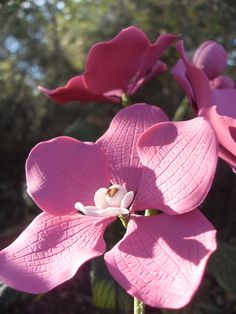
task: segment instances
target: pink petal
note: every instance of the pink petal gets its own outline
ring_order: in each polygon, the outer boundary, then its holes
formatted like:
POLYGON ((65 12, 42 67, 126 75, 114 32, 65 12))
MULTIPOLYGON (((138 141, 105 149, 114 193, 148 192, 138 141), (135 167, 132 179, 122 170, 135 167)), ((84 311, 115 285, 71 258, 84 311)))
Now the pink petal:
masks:
POLYGON ((165 72, 167 69, 167 68, 166 64, 160 61, 158 61, 153 67, 151 71, 138 80, 138 81, 136 80, 130 84, 129 85, 127 92, 127 93, 129 96, 133 94, 143 85, 148 81, 154 78, 161 73, 165 72))
POLYGON ((139 79, 147 74, 151 71, 153 67, 161 57, 165 50, 171 46, 173 44, 174 44, 179 37, 179 35, 166 34, 162 34, 164 35, 159 36, 155 43, 150 46, 146 51, 143 57, 142 62, 140 66, 140 71, 139 71, 137 79, 139 80, 139 79))
POLYGON ((193 57, 193 61, 192 61, 195 66, 205 72, 208 77, 211 80, 222 74, 226 66, 227 60, 227 55, 225 50, 223 46, 211 40, 210 40, 203 42, 196 51, 193 57))
POLYGON ((210 81, 210 85, 212 89, 219 89, 230 88, 234 88, 235 86, 235 84, 232 78, 228 76, 222 75, 219 76, 214 79, 215 80, 210 81))
POLYGON ((181 88, 187 97, 188 97, 189 101, 193 107, 193 108, 197 113, 197 108, 195 103, 194 101, 194 97, 193 93, 192 88, 188 79, 186 75, 186 68, 182 60, 180 59, 171 70, 171 73, 173 77, 181 88))
POLYGON ((214 176, 217 160, 217 145, 215 135, 209 123, 203 118, 199 117, 189 121, 181 122, 168 122, 160 123, 148 129, 140 138, 138 144, 138 152, 142 163, 144 167, 143 173, 135 200, 133 210, 142 210, 146 208, 160 209, 168 214, 181 214, 189 211, 197 207, 205 198, 211 186, 214 176))
POLYGON ((104 253, 105 249, 105 244, 103 238, 104 229, 114 220, 111 218, 99 218, 84 216, 77 214, 57 217, 42 213, 33 220, 33 221, 14 242, 0 253, 0 280, 15 289, 31 293, 43 293, 50 290, 74 276, 80 266, 89 260, 104 253))
POLYGON ((192 212, 184 215, 176 216, 170 216, 163 214, 149 217, 139 216, 133 217, 129 223, 126 234, 122 240, 110 251, 105 254, 105 259, 108 269, 111 274, 130 295, 134 296, 148 305, 160 308, 171 308, 175 309, 180 308, 187 304, 191 299, 201 281, 208 258, 216 248, 215 229, 197 209, 192 212))
POLYGON ((236 95, 236 89, 216 89, 212 91, 212 102, 214 105, 209 108, 204 108, 200 110, 199 114, 207 118, 210 122, 215 131, 218 140, 220 145, 220 156, 228 162, 229 162, 236 167, 236 107, 235 103, 236 95), (230 160, 228 159, 231 155, 230 160))
POLYGON ((87 87, 95 93, 102 94, 110 91, 111 90, 121 89, 125 93, 128 84, 137 71, 145 50, 149 47, 150 43, 147 37, 142 31, 135 27, 130 27, 123 30, 113 39, 111 41, 98 43, 92 47, 88 55, 84 77, 87 87))
POLYGON ((78 101, 81 102, 102 101, 112 101, 112 97, 106 97, 102 95, 96 95, 89 91, 89 90, 84 84, 83 77, 81 74, 80 76, 76 76, 69 80, 67 84, 65 86, 56 88, 57 89, 51 90, 47 89, 43 87, 39 86, 38 89, 56 103, 63 104, 66 102, 78 101))
POLYGON ((28 190, 29 194, 40 208, 49 214, 60 215, 64 215, 75 211, 74 204, 79 201, 85 205, 94 205, 94 195, 98 188, 109 186, 108 169, 107 161, 105 156, 98 145, 91 143, 84 143, 68 137, 59 137, 52 140, 36 145, 30 153, 26 163, 26 175, 28 190))
POLYGON ((193 101, 197 107, 199 109, 205 107, 207 107, 211 105, 211 91, 208 78, 207 77, 205 73, 193 65, 189 62, 184 50, 183 43, 182 41, 179 41, 176 45, 178 51, 181 57, 186 68, 186 76, 191 86, 194 97, 193 101))
POLYGON ((147 128, 156 123, 169 120, 162 110, 156 107, 145 104, 137 104, 128 107, 118 112, 112 121, 109 128, 105 134, 98 140, 98 144, 100 144, 104 151, 110 163, 111 169, 111 180, 113 184, 125 184, 127 191, 136 191, 141 175, 142 169, 136 147, 137 141, 140 136, 147 128))

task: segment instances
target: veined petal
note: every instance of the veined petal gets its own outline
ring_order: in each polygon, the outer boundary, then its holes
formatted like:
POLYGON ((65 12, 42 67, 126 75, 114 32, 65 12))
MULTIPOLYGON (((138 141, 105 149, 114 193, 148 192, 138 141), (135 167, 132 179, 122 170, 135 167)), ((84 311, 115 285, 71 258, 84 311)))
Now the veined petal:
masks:
POLYGON ((106 97, 100 94, 101 95, 96 95, 94 94, 85 86, 82 75, 78 76, 76 76, 70 79, 66 85, 52 90, 39 86, 38 89, 52 100, 57 103, 59 104, 63 104, 67 102, 77 101, 81 102, 102 101, 113 101, 111 97, 106 97))
POLYGON ((108 224, 112 222, 112 218, 99 218, 84 216, 77 214, 58 217, 42 213, 33 220, 33 221, 13 243, 5 249, 0 252, 0 280, 15 289, 26 292, 33 293, 43 293, 50 290, 73 277, 81 265, 87 261, 95 257, 103 254, 105 250, 105 243, 103 239, 103 233, 108 224))
POLYGON ((217 162, 217 144, 214 132, 207 120, 201 117, 182 122, 168 122, 160 123, 150 128, 142 134, 138 142, 138 152, 142 163, 144 167, 143 171, 143 175, 140 182, 137 194, 134 201, 133 210, 142 210, 146 208, 152 208, 159 209, 169 214, 181 214, 189 211, 197 207, 205 198, 211 186, 213 179, 217 162))
POLYGON ((150 43, 144 32, 133 26, 123 30, 115 37, 111 41, 95 44, 91 49, 88 56, 84 76, 86 86, 95 93, 101 94, 111 91, 109 90, 121 89, 125 93, 129 82, 133 77, 137 71, 145 50, 149 47, 150 43))
POLYGON ((80 202, 86 205, 94 205, 94 194, 100 187, 109 186, 108 169, 107 159, 99 146, 92 143, 84 143, 68 137, 59 137, 52 140, 41 143, 35 146, 29 155, 26 164, 26 174, 28 193, 42 210, 48 213, 56 215, 64 215, 70 213, 75 212, 74 206, 76 202, 80 202))
POLYGON ((215 229, 197 209, 190 213, 178 216, 171 216, 164 214, 149 217, 139 216, 133 217, 128 224, 127 231, 123 239, 110 251, 105 254, 105 262, 111 274, 128 293, 142 301, 146 304, 154 307, 163 308, 171 308, 176 309, 184 306, 190 301, 201 281, 208 258, 216 248, 215 229))
POLYGON ((164 121, 168 121, 168 118, 160 108, 144 104, 137 104, 128 107, 118 112, 112 121, 109 128, 106 132, 97 142, 103 149, 109 161, 111 169, 111 181, 115 184, 125 185, 128 192, 129 191, 136 191, 142 172, 142 164, 141 166, 136 146, 139 137, 147 128, 156 123, 164 121))

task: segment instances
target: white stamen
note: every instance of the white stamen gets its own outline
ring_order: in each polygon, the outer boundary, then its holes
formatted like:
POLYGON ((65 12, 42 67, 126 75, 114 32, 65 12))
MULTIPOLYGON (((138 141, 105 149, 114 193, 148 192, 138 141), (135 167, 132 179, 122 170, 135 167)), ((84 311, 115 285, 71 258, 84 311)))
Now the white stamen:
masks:
POLYGON ((96 207, 101 208, 105 208, 109 206, 109 205, 106 200, 105 197, 108 189, 106 188, 101 188, 97 190, 94 196, 94 202, 96 207))
POLYGON ((133 200, 134 196, 134 191, 127 192, 124 186, 116 185, 112 185, 109 189, 101 188, 97 190, 94 196, 94 200, 95 206, 84 206, 82 203, 78 202, 75 204, 75 208, 85 214, 90 216, 111 217, 121 215, 125 215, 129 214, 128 208, 131 204, 133 200))
POLYGON ((121 202, 121 207, 124 208, 128 208, 131 204, 134 198, 134 193, 135 192, 131 191, 127 193, 126 193, 123 198, 121 202))
POLYGON ((112 185, 107 191, 105 198, 105 199, 110 206, 115 206, 113 207, 120 206, 121 202, 123 198, 127 192, 127 190, 123 187, 119 185, 112 185))

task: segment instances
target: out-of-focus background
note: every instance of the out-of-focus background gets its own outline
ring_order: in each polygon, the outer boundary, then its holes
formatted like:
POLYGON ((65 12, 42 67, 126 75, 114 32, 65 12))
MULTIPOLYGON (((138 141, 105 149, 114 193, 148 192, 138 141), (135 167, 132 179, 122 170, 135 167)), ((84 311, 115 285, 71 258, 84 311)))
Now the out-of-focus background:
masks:
MULTIPOLYGON (((68 0, 62 1, 52 0, 14 1, 0 0, 0 192, 0 248, 7 247, 40 211, 32 202, 25 192, 24 163, 31 148, 38 142, 63 134, 70 135, 82 140, 93 140, 103 133, 114 115, 122 107, 118 105, 100 103, 56 105, 38 92, 37 85, 53 88, 64 84, 73 76, 83 72, 83 68, 89 48, 96 42, 112 39, 122 28, 132 25, 139 26, 153 42, 160 33, 183 33, 186 48, 190 56, 200 43, 211 38, 224 45, 229 55, 227 73, 236 80, 236 4, 234 0, 194 0, 168 0, 164 1, 154 0, 68 0)), ((160 311, 156 309, 147 308, 147 313, 181 313, 185 314, 218 313, 236 313, 236 177, 225 163, 219 161, 214 184, 202 208, 205 214, 218 230, 219 249, 210 262, 203 281, 195 297, 189 306, 179 311, 160 311)), ((14 291, 1 283, 0 287, 0 313, 57 313, 131 313, 130 301, 116 285, 99 277, 105 271, 98 261, 94 270, 89 262, 79 272, 75 278, 45 295, 34 296, 14 291), (95 284, 91 285, 91 276, 95 284)), ((184 97, 168 71, 147 84, 132 97, 132 102, 143 102, 159 105, 171 118, 184 97)), ((170 68, 174 65, 178 57, 174 48, 169 49, 163 58, 170 68)), ((184 116, 185 119, 192 116, 190 108, 184 116)))

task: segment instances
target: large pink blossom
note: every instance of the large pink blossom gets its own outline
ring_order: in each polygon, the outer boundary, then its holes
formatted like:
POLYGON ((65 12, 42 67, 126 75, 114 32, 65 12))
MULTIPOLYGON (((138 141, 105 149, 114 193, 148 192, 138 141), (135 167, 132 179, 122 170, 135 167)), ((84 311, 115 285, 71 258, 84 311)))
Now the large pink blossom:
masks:
POLYGON ((178 308, 184 306, 191 298, 200 283, 208 258, 216 248, 215 229, 197 208, 204 199, 212 183, 217 160, 217 145, 214 133, 208 122, 202 117, 183 122, 170 122, 166 116, 159 108, 143 104, 136 104, 120 111, 115 117, 106 133, 95 143, 84 143, 68 137, 60 137, 38 144, 30 153, 26 163, 26 172, 28 193, 43 211, 10 246, 0 252, 0 279, 11 287, 31 293, 44 293, 74 276, 80 266, 87 261, 106 252, 103 234, 107 226, 115 220, 117 215, 122 214, 128 221, 126 234, 112 249, 105 254, 105 262, 111 274, 129 294, 154 307, 178 308), (139 216, 139 211, 147 208, 158 209, 163 213, 153 216, 139 216))
POLYGON ((90 49, 85 66, 85 70, 83 74, 72 78, 65 86, 50 90, 40 87, 40 90, 54 101, 61 104, 66 102, 73 101, 87 102, 92 101, 105 101, 120 102, 120 99, 124 93, 130 96, 141 86, 147 81, 166 70, 166 65, 159 60, 163 53, 169 46, 175 42, 178 36, 167 34, 162 35, 157 38, 156 42, 152 44, 143 31, 133 26, 123 30, 115 37, 110 41, 97 43, 90 49))
POLYGON ((210 81, 205 72, 193 64, 190 63, 185 53, 182 41, 177 43, 177 49, 181 57, 181 58, 177 63, 172 70, 172 74, 185 93, 188 97, 194 109, 198 116, 202 116, 208 119, 215 131, 219 144, 219 156, 231 165, 233 169, 236 169, 236 108, 235 104, 236 94, 236 89, 226 82, 227 78, 224 80, 222 76, 215 77, 213 81, 210 81), (217 84, 215 80, 220 80, 217 84))

